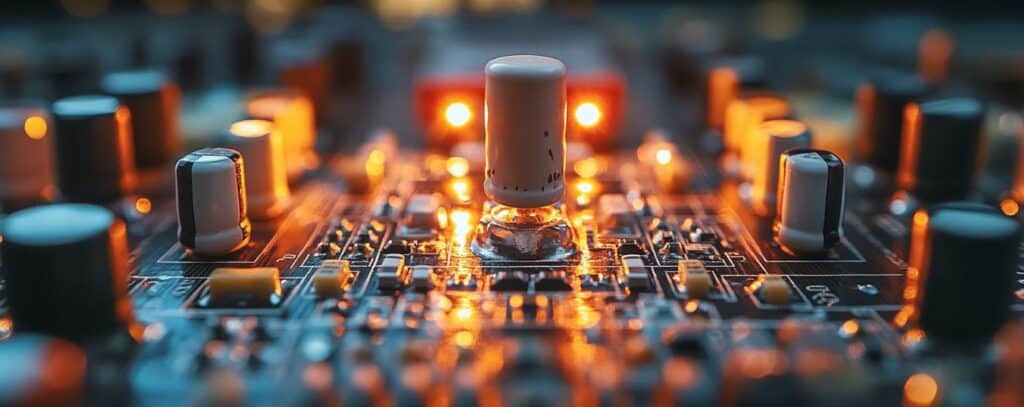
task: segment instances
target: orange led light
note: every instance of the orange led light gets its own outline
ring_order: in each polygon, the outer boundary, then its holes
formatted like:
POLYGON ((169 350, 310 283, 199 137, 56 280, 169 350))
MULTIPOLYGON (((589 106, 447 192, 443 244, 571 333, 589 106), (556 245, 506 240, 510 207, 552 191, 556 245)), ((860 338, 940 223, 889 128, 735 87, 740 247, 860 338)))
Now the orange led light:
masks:
POLYGON ((1001 201, 999 206, 1002 212, 1007 216, 1014 216, 1018 214, 1020 209, 1019 204, 1013 200, 1009 199, 1004 199, 1006 200, 1001 201))
POLYGON ((143 214, 148 214, 152 209, 152 203, 149 199, 144 197, 141 197, 136 200, 135 204, 135 208, 138 213, 143 214))
POLYGON ((655 156, 656 162, 660 165, 665 165, 669 164, 672 160, 673 155, 671 150, 668 148, 661 148, 656 151, 655 156))
POLYGON ((445 109, 444 114, 446 120, 452 127, 463 127, 469 122, 472 117, 471 109, 465 103, 459 102, 449 103, 445 109))
POLYGON ((449 174, 453 177, 463 177, 467 175, 469 171, 469 164, 468 160, 462 157, 454 156, 446 159, 446 167, 449 174))
POLYGON ((574 111, 574 117, 577 123, 584 127, 592 127, 600 123, 602 117, 602 113, 599 107, 594 102, 585 102, 578 105, 574 111))
POLYGON ((38 140, 45 137, 48 127, 45 119, 39 116, 29 116, 24 123, 24 129, 25 133, 29 138, 38 140))
POLYGON ((923 373, 919 373, 913 375, 908 378, 904 386, 904 398, 911 406, 927 406, 931 405, 936 401, 939 391, 939 386, 935 379, 930 375, 923 373))
POLYGON ((272 123, 264 120, 244 120, 233 123, 229 128, 229 132, 233 135, 241 137, 260 137, 269 133, 272 128, 272 123))

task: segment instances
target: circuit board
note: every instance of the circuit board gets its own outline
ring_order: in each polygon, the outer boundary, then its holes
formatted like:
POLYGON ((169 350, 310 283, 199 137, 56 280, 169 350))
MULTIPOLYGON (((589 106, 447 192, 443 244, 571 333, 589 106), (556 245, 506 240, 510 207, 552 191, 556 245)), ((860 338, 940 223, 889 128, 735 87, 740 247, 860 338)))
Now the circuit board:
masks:
MULTIPOLYGON (((139 192, 114 207, 127 226, 131 269, 128 289, 134 322, 130 334, 82 345, 89 360, 84 400, 89 404, 190 405, 678 405, 1014 405, 1022 400, 1024 272, 1017 268, 1011 319, 990 347, 974 353, 917 351, 924 334, 905 321, 912 217, 895 215, 888 198, 848 188, 841 240, 829 251, 797 255, 775 240, 776 219, 751 206, 750 185, 726 173, 711 134, 701 126, 700 90, 673 90, 659 58, 657 23, 660 8, 599 7, 591 19, 525 19, 539 28, 526 39, 494 47, 492 39, 521 29, 487 20, 418 28, 426 44, 413 44, 418 52, 458 65, 437 48, 479 47, 467 57, 479 71, 490 57, 539 50, 566 61, 572 79, 572 48, 610 50, 608 58, 591 58, 626 84, 620 125, 603 136, 612 143, 566 159, 565 196, 555 207, 568 221, 576 253, 565 259, 496 259, 479 257, 472 248, 482 232, 479 222, 492 205, 484 191, 485 169, 471 158, 452 151, 416 119, 415 80, 426 68, 400 68, 396 41, 380 27, 366 36, 379 70, 358 90, 332 93, 333 106, 318 129, 319 164, 292 181, 289 210, 274 219, 253 221, 249 243, 235 253, 215 258, 195 254, 179 241, 178 207, 169 168, 154 171, 139 192), (210 276, 223 269, 274 268, 278 285, 269 298, 214 296, 210 276), (345 271, 330 290, 320 288, 317 277, 342 263, 345 271), (698 268, 708 280, 693 282, 686 272, 698 268), (572 26, 564 30, 549 30, 551 21, 572 26)), ((788 95, 798 117, 814 130, 813 145, 852 159, 850 76, 845 55, 809 47, 810 71, 843 78, 808 90, 801 75, 773 76, 773 88, 797 88, 788 95)), ((186 91, 183 121, 208 116, 184 126, 189 148, 217 145, 203 124, 237 116, 237 109, 211 110, 215 91, 186 91)), ((1012 181, 1012 171, 987 168, 976 199, 992 202, 1012 181)), ((362 11, 331 9, 305 31, 310 37, 332 21, 357 21, 362 11)), ((790 55, 800 48, 790 44, 785 52, 763 45, 765 55, 790 55)), ((482 141, 484 135, 470 131, 456 138, 482 141)), ((586 144, 587 135, 570 136, 570 144, 586 144)), ((780 62, 771 68, 789 72, 792 68, 780 62)))

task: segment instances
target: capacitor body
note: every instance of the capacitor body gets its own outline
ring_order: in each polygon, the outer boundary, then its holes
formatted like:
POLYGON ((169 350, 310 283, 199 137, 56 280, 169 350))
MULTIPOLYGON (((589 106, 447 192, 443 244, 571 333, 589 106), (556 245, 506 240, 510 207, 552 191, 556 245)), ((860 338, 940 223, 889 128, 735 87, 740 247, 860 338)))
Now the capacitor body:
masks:
POLYGON ((806 149, 788 150, 781 155, 777 199, 776 220, 774 226, 776 242, 794 252, 820 252, 829 250, 837 244, 843 235, 843 216, 845 205, 845 165, 839 157, 829 151, 806 149))
POLYGON ((53 102, 52 111, 54 116, 56 157, 59 187, 64 199, 74 202, 96 203, 100 204, 112 202, 133 191, 136 182, 129 110, 111 96, 87 95, 66 98, 53 102))
POLYGON ((250 242, 251 226, 247 213, 245 174, 241 153, 227 148, 207 148, 190 153, 177 162, 175 173, 179 242, 200 256, 222 256, 238 250, 250 242))
POLYGON ((908 276, 908 292, 904 296, 915 311, 914 320, 929 337, 956 344, 972 344, 990 339, 1009 318, 1017 269, 1021 230, 1019 222, 986 205, 966 202, 955 202, 935 206, 926 211, 922 210, 915 213, 912 229, 908 276))
POLYGON ((899 170, 897 174, 898 187, 924 203, 942 202, 967 198, 973 188, 977 172, 979 155, 981 150, 984 109, 980 102, 971 98, 949 98, 909 104, 904 111, 904 126, 899 170))
POLYGON ((280 133, 283 140, 283 146, 287 169, 289 179, 295 179, 307 170, 312 169, 316 164, 316 157, 314 149, 316 140, 316 130, 314 106, 310 98, 295 90, 284 88, 262 90, 250 93, 246 98, 246 112, 249 118, 271 121, 280 133))
POLYGON ((128 248, 125 225, 108 210, 97 206, 82 204, 56 204, 35 207, 16 212, 6 219, 3 226, 3 244, 2 249, 7 298, 13 322, 19 331, 42 333, 74 340, 86 340, 112 333, 127 326, 132 318, 132 308, 127 295, 127 285, 129 277, 128 248))
POLYGON ((52 121, 48 113, 42 108, 0 108, 0 195, 4 208, 25 206, 51 199, 55 182, 52 157, 52 121))
POLYGON ((271 122, 262 120, 242 120, 231 125, 223 137, 227 146, 241 153, 245 163, 246 199, 250 216, 259 219, 269 219, 278 216, 287 208, 290 196, 281 136, 271 122))
POLYGON ((104 76, 101 84, 104 92, 117 97, 120 102, 130 110, 135 164, 139 169, 156 168, 172 161, 180 151, 181 143, 181 132, 179 122, 181 97, 179 87, 163 73, 156 70, 135 70, 110 73, 104 76))
POLYGON ((901 145, 901 138, 904 110, 906 105, 923 97, 927 89, 926 84, 916 76, 891 74, 873 78, 859 87, 856 94, 857 108, 857 153, 860 161, 882 171, 892 174, 898 169, 901 145))
POLYGON ((758 212, 767 213, 775 209, 778 185, 780 156, 786 151, 792 149, 810 148, 811 136, 810 129, 802 122, 791 120, 771 120, 762 123, 759 127, 755 138, 751 142, 751 148, 750 158, 744 166, 753 168, 752 193, 753 206, 758 212))
POLYGON ((485 70, 485 138, 486 150, 485 193, 498 204, 520 208, 530 208, 550 205, 560 201, 564 194, 566 98, 566 67, 559 61, 552 58, 528 55, 518 55, 497 58, 487 63, 485 70))

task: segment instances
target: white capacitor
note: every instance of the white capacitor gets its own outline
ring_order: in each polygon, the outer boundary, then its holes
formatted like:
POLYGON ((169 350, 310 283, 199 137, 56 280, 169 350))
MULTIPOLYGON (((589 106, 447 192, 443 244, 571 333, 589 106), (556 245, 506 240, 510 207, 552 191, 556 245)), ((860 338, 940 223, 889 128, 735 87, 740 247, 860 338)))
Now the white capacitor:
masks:
POLYGON ((54 175, 52 159, 51 121, 46 111, 41 108, 12 108, 0 108, 0 199, 15 206, 23 206, 48 200, 54 192, 54 175))
POLYGON ((245 176, 242 155, 237 151, 224 148, 205 148, 193 152, 178 160, 175 171, 177 208, 179 225, 179 242, 200 256, 216 256, 228 254, 244 247, 250 241, 251 227, 247 212, 245 176))
POLYGON ((753 141, 750 163, 743 163, 754 167, 752 187, 752 196, 754 207, 758 212, 765 213, 775 208, 779 174, 779 158, 786 150, 810 147, 811 131, 803 122, 792 120, 771 120, 761 123, 753 141))
POLYGON ((486 150, 485 193, 497 203, 515 208, 533 208, 554 204, 562 199, 565 189, 564 176, 566 141, 565 134, 566 112, 566 67, 561 61, 548 57, 529 55, 516 55, 496 58, 488 62, 485 68, 485 138, 486 150))
POLYGON ((240 152, 245 162, 245 174, 248 209, 250 216, 257 219, 271 219, 278 216, 288 207, 290 195, 281 136, 271 121, 260 120, 241 120, 230 125, 225 137, 227 146, 240 152))
POLYGON ((795 252, 822 252, 834 247, 840 239, 843 233, 842 223, 845 198, 845 167, 843 161, 833 153, 823 150, 797 149, 784 152, 779 160, 781 169, 779 182, 777 215, 774 226, 776 242, 795 252))

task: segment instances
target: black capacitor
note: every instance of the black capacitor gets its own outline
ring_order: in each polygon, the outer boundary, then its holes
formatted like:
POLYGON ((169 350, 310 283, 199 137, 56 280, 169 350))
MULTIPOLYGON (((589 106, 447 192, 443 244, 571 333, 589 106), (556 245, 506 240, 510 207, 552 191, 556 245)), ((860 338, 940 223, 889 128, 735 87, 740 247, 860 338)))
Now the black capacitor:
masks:
POLYGON ((981 145, 984 108, 977 99, 963 97, 959 98, 946 98, 908 104, 904 113, 904 126, 901 149, 901 156, 897 179, 898 187, 925 204, 965 199, 973 188, 981 145))
POLYGON ((857 152, 859 161, 890 174, 897 170, 899 163, 904 112, 905 106, 925 96, 928 87, 922 79, 914 75, 889 73, 871 78, 857 89, 857 114, 858 118, 857 141, 857 152))
POLYGON ((907 283, 909 292, 905 297, 913 308, 916 322, 926 335, 946 343, 961 344, 975 344, 991 338, 1010 316, 1021 235, 1021 227, 1016 219, 1005 216, 997 209, 986 205, 966 202, 953 202, 935 206, 926 211, 918 211, 914 216, 907 283))
POLYGON ((74 202, 97 203, 109 203, 134 190, 135 180, 129 109, 120 104, 115 97, 100 95, 86 95, 61 99, 53 103, 52 110, 55 126, 55 141, 59 186, 65 200, 74 202))
POLYGON ((10 314, 16 331, 41 333, 77 341, 86 341, 114 333, 128 326, 132 319, 132 306, 127 296, 127 285, 129 276, 128 247, 125 224, 105 208, 84 204, 55 204, 35 207, 16 212, 8 217, 3 224, 3 270, 7 285, 7 297, 10 314))
POLYGON ((118 98, 122 104, 130 110, 134 152, 134 160, 137 167, 141 169, 159 167, 174 160, 179 152, 181 145, 181 134, 179 122, 180 110, 180 91, 177 85, 162 71, 150 69, 143 69, 110 73, 104 76, 101 84, 104 92, 118 98))

